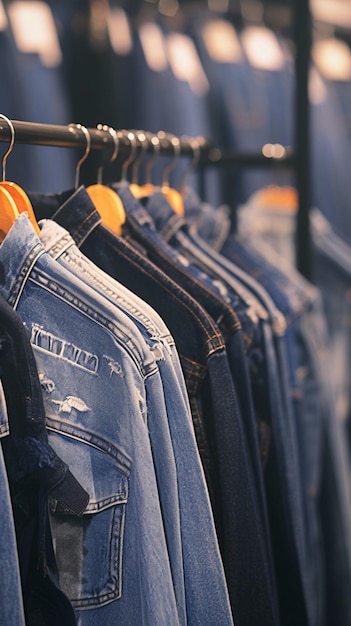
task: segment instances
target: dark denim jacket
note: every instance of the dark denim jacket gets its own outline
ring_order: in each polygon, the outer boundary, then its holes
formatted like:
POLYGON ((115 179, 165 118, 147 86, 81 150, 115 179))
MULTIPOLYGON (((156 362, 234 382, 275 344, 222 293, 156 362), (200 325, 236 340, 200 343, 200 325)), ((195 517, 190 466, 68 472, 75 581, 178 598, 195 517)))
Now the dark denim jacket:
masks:
POLYGON ((40 625, 76 624, 73 608, 59 586, 48 515, 48 503, 59 511, 69 511, 77 517, 83 513, 88 501, 88 495, 78 483, 66 465, 56 454, 48 443, 42 393, 33 353, 25 327, 17 313, 0 297, 0 374, 5 394, 10 432, 2 441, 14 515, 26 624, 40 625))

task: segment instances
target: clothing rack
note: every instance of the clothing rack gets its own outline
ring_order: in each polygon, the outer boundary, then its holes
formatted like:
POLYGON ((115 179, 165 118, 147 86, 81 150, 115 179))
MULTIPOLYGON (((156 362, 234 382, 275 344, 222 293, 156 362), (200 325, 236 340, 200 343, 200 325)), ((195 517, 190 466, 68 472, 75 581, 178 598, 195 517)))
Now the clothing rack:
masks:
MULTIPOLYGON (((6 142, 10 144, 13 139, 15 143, 56 147, 75 148, 83 151, 102 151, 112 155, 116 148, 116 144, 112 134, 107 128, 85 128, 74 124, 66 126, 44 124, 14 120, 10 120, 13 127, 13 132, 6 119, 0 118, 0 142, 6 142)), ((195 157, 195 141, 198 152, 198 163, 203 167, 212 165, 233 164, 246 167, 255 166, 291 168, 295 162, 295 158, 291 150, 282 146, 269 144, 263 147, 261 153, 240 153, 229 150, 221 150, 203 137, 191 138, 187 137, 175 138, 172 134, 158 133, 158 156, 183 157, 195 157)), ((154 134, 141 131, 119 130, 117 134, 118 140, 118 152, 130 154, 133 141, 136 151, 142 150, 146 153, 152 154, 155 150, 154 134)))
MULTIPOLYGON (((261 153, 240 153, 228 150, 222 150, 214 146, 204 138, 195 138, 199 149, 199 164, 204 167, 209 165, 233 164, 248 167, 261 167, 290 168, 294 166, 295 160, 294 154, 290 150, 278 145, 267 146, 261 153)), ((85 135, 78 128, 63 126, 43 124, 11 120, 15 134, 15 143, 58 147, 75 148, 83 150, 87 149, 87 141, 85 135)), ((115 148, 115 144, 110 131, 89 128, 90 142, 89 150, 105 151, 112 154, 115 148)), ((175 152, 172 140, 173 136, 165 134, 164 138, 160 139, 158 156, 174 156, 175 152)), ((177 157, 194 157, 194 143, 193 139, 180 138, 177 157)), ((119 144, 118 148, 120 152, 127 153, 131 151, 130 130, 118 131, 119 144)), ((147 139, 142 142, 138 139, 138 135, 133 132, 136 142, 137 150, 143 149, 147 153, 153 153, 155 147, 151 138, 147 139)), ((8 123, 0 118, 0 142, 11 142, 11 131, 8 123)))
MULTIPOLYGON (((202 166, 227 164, 232 163, 246 166, 291 167, 294 162, 294 158, 290 150, 279 145, 275 145, 264 147, 262 153, 241 153, 229 150, 222 150, 203 137, 190 138, 186 137, 176 138, 172 135, 167 133, 157 135, 159 141, 158 156, 194 157, 195 145, 199 148, 199 162, 202 166), (179 149, 175 149, 174 138, 179 145, 179 149)), ((87 138, 85 132, 76 125, 63 126, 11 120, 14 129, 15 143, 80 149, 84 151, 87 147, 87 138)), ((142 131, 118 130, 117 135, 119 143, 118 151, 122 153, 131 153, 131 135, 135 142, 137 151, 143 150, 151 155, 155 150, 153 139, 156 135, 142 131), (144 139, 139 139, 142 133, 144 139)), ((115 148, 115 143, 112 135, 107 129, 97 128, 87 128, 90 138, 89 151, 104 151, 112 155, 115 148)), ((11 130, 6 120, 0 118, 0 142, 11 142, 11 130)))
MULTIPOLYGON (((296 264, 301 273, 308 278, 312 278, 311 248, 309 220, 310 198, 310 166, 308 76, 311 41, 311 17, 309 0, 295 0, 291 5, 293 17, 293 37, 296 49, 295 62, 296 87, 295 94, 295 142, 293 150, 285 147, 267 146, 260 151, 251 153, 244 153, 228 150, 222 150, 203 138, 196 138, 199 149, 199 163, 201 167, 229 164, 242 167, 260 167, 289 168, 295 172, 299 207, 296 224, 296 264)), ((73 125, 63 126, 17 121, 13 121, 15 142, 19 143, 76 148, 85 151, 87 146, 87 139, 82 130, 73 125)), ((91 150, 104 151, 112 156, 116 146, 110 131, 89 127, 90 145, 91 150)), ((176 156, 175 148, 170 135, 164 134, 159 144, 159 156, 176 156)), ((193 139, 181 137, 176 151, 180 156, 189 157, 195 156, 193 139)), ((131 151, 131 142, 127 130, 118 132, 120 153, 131 151)), ((0 119, 0 142, 11 142, 11 131, 5 120, 0 119)), ((137 150, 144 150, 149 154, 156 150, 149 135, 143 143, 136 141, 137 150)))

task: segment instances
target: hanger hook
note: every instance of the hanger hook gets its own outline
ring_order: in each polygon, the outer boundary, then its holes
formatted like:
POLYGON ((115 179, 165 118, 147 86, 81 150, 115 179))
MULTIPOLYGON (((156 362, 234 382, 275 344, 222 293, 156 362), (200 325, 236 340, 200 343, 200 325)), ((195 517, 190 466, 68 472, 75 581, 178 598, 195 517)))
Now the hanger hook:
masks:
POLYGON ((137 142, 135 134, 131 131, 127 131, 127 135, 124 135, 126 131, 122 131, 119 133, 120 137, 125 137, 129 140, 130 144, 130 151, 129 155, 122 165, 121 182, 126 182, 127 178, 127 173, 128 167, 134 159, 137 147, 137 142))
POLYGON ((0 118, 4 119, 8 125, 9 128, 11 132, 11 137, 8 149, 5 153, 2 158, 2 181, 4 182, 6 179, 6 165, 8 156, 9 156, 13 149, 13 147, 15 140, 15 130, 13 124, 9 118, 3 114, 0 114, 0 118))
MULTIPOLYGON (((113 139, 114 143, 114 149, 110 159, 109 159, 108 163, 111 163, 115 161, 118 155, 119 149, 119 140, 117 132, 114 128, 107 125, 98 124, 96 129, 109 132, 113 139)), ((97 179, 97 183, 101 185, 102 183, 103 171, 105 167, 105 164, 101 164, 98 169, 97 179)))
POLYGON ((180 141, 178 137, 164 133, 164 131, 159 131, 158 135, 160 139, 167 138, 170 142, 174 150, 174 156, 171 161, 164 169, 162 177, 162 186, 169 186, 169 177, 171 172, 175 167, 180 155, 181 149, 180 141))
POLYGON ((84 125, 78 124, 73 123, 69 125, 69 130, 73 131, 76 129, 81 130, 86 140, 86 145, 85 152, 79 160, 76 165, 75 182, 75 188, 77 191, 79 184, 80 170, 81 166, 87 159, 91 150, 91 138, 90 134, 88 130, 84 125))
POLYGON ((153 153, 151 157, 148 161, 145 167, 145 182, 148 184, 152 184, 151 177, 152 168, 159 155, 161 147, 160 140, 158 136, 157 135, 153 135, 150 140, 150 142, 153 148, 153 153))
POLYGON ((180 186, 182 196, 186 195, 185 194, 186 188, 186 183, 189 176, 192 171, 198 166, 200 158, 201 151, 199 142, 196 138, 188 137, 184 137, 190 144, 193 153, 193 157, 190 164, 183 174, 181 181, 181 188, 180 186))
POLYGON ((141 163, 145 157, 148 147, 148 140, 144 131, 137 131, 136 137, 141 145, 141 149, 140 154, 133 164, 132 169, 132 183, 137 185, 138 181, 138 174, 141 163))

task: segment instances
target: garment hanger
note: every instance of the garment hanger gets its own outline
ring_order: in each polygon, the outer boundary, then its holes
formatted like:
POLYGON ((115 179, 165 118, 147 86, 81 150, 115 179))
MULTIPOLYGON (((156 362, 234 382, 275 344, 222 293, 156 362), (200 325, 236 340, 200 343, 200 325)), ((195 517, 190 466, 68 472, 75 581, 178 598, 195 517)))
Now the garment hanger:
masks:
MULTIPOLYGON (((101 165, 98 169, 97 183, 87 187, 87 191, 102 219, 102 223, 113 232, 119 236, 122 232, 122 227, 126 220, 126 216, 122 201, 114 190, 102 183, 104 165, 101 165)), ((114 142, 114 149, 111 157, 109 163, 114 162, 118 156, 119 146, 119 141, 116 130, 106 125, 97 125, 98 130, 108 131, 112 137, 114 142)))
POLYGON ((145 188, 145 185, 138 184, 138 174, 140 165, 146 154, 148 147, 149 143, 146 134, 142 131, 140 131, 135 134, 137 139, 141 145, 141 151, 139 156, 134 162, 132 169, 132 181, 130 185, 130 190, 135 198, 139 199, 148 195, 145 188))
MULTIPOLYGON (((178 138, 174 136, 167 136, 164 131, 160 131, 150 139, 154 149, 154 154, 152 158, 146 166, 145 170, 146 174, 146 184, 139 186, 133 181, 131 185, 131 190, 134 196, 139 199, 151 196, 157 188, 151 183, 151 168, 159 154, 161 146, 161 140, 168 139, 174 149, 174 156, 169 165, 163 170, 161 190, 173 209, 179 215, 184 215, 184 205, 183 198, 180 192, 169 185, 169 174, 175 166, 180 156, 180 142, 178 138)), ((136 169, 136 173, 146 150, 145 149, 135 163, 136 169)))
MULTIPOLYGON (((132 131, 128 131, 126 136, 130 143, 130 150, 129 155, 123 163, 121 170, 121 178, 120 183, 127 183, 127 174, 129 165, 134 161, 135 156, 137 148, 137 143, 136 134, 132 131)), ((121 136, 125 136, 121 130, 121 136)))
MULTIPOLYGON (((19 214, 15 202, 5 187, 0 185, 0 242, 4 239, 17 218, 19 214)), ((13 136, 11 136, 10 144, 2 159, 2 175, 5 179, 6 163, 6 159, 9 153, 11 152, 13 144, 13 136)), ((7 120, 5 116, 0 116, 7 120)))
MULTIPOLYGON (((93 185, 87 188, 87 192, 101 218, 103 225, 110 229, 115 234, 120 235, 122 231, 122 227, 125 220, 125 212, 122 204, 116 193, 111 189, 98 182, 98 185, 93 185)), ((73 133, 76 128, 84 134, 86 141, 86 148, 84 153, 76 165, 75 182, 75 189, 77 190, 79 186, 80 169, 82 165, 88 157, 91 149, 91 139, 90 134, 87 128, 80 124, 70 124, 69 128, 73 133)), ((117 157, 119 144, 116 133, 113 128, 114 134, 108 127, 104 127, 103 130, 108 130, 113 138, 115 146, 113 154, 113 160, 117 157)), ((98 176, 100 180, 102 177, 103 166, 99 169, 98 176)))
POLYGON ((18 210, 16 206, 15 202, 8 191, 4 187, 0 187, 0 243, 4 239, 13 225, 19 214, 18 210))
POLYGON ((186 193, 186 183, 189 176, 192 171, 195 170, 199 163, 201 151, 199 142, 196 138, 189 137, 185 138, 189 141, 193 153, 193 157, 190 164, 183 174, 182 176, 180 190, 183 200, 186 193))
POLYGON ((161 147, 160 138, 156 135, 152 135, 150 139, 151 144, 153 148, 153 155, 148 161, 145 167, 145 184, 142 186, 145 192, 150 195, 154 191, 155 187, 152 182, 152 170, 153 166, 159 155, 161 147))
MULTIPOLYGON (((180 216, 184 216, 184 203, 182 195, 178 190, 170 186, 169 179, 169 175, 174 168, 179 158, 181 149, 180 140, 174 136, 169 136, 169 140, 174 149, 174 156, 169 165, 164 169, 162 179, 161 191, 175 212, 180 216)), ((166 137, 166 135, 162 130, 157 134, 161 138, 166 137)))
POLYGON ((34 228, 35 232, 39 235, 40 231, 31 202, 25 191, 15 182, 6 181, 6 167, 7 159, 11 152, 12 152, 15 140, 15 132, 14 127, 10 119, 1 113, 0 118, 4 119, 7 123, 11 132, 11 138, 9 146, 2 160, 2 179, 0 182, 0 188, 2 196, 1 213, 5 212, 7 216, 6 219, 6 225, 3 221, 2 224, 3 228, 7 225, 8 230, 7 231, 0 227, 0 230, 6 234, 20 213, 27 212, 29 218, 34 228), (10 196, 12 202, 8 203, 8 196, 10 196))
POLYGON ((152 181, 152 168, 159 155, 161 145, 159 137, 150 133, 147 134, 147 139, 151 144, 153 148, 153 155, 148 161, 145 167, 145 184, 141 185, 142 186, 136 185, 137 186, 131 185, 133 195, 138 199, 151 196, 154 192, 156 188, 152 181))

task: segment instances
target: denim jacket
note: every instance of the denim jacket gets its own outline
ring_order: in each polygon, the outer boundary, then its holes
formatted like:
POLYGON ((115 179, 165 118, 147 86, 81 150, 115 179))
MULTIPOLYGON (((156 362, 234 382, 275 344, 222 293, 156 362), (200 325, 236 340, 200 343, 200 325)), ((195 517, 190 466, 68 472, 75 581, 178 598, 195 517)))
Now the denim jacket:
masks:
MULTIPOLYGON (((77 247, 67 231, 51 220, 42 220, 40 224, 41 228, 41 240, 50 254, 71 271, 126 312, 137 323, 157 360, 164 390, 168 421, 176 464, 180 514, 181 519, 179 548, 184 570, 184 583, 187 606, 188 624, 194 619, 204 620, 209 613, 210 602, 205 592, 203 572, 207 569, 209 560, 215 563, 217 547, 211 510, 191 420, 190 408, 184 380, 174 342, 167 328, 161 318, 157 325, 148 317, 150 313, 155 321, 157 316, 156 312, 134 296, 132 303, 129 302, 129 292, 117 282, 91 262, 77 247), (196 518, 196 525, 190 522, 196 518)), ((164 466, 157 476, 159 491, 163 484, 170 500, 171 485, 166 478, 168 469, 164 466)), ((166 515, 174 517, 175 513, 174 509, 164 507, 162 511, 164 519, 166 515)), ((160 455, 160 440, 155 439, 155 457, 160 455)), ((150 427, 151 441, 154 433, 150 427)))
POLYGON ((117 621, 133 624, 180 624, 167 547, 148 429, 147 383, 158 375, 157 365, 150 352, 138 338, 136 331, 126 333, 113 309, 47 255, 26 216, 20 215, 0 247, 1 294, 18 312, 26 326, 35 355, 42 388, 50 443, 88 493, 89 501, 81 518, 77 521, 67 510, 51 504, 51 522, 60 582, 76 611, 79 624, 92 624, 99 620, 107 624, 117 621))

